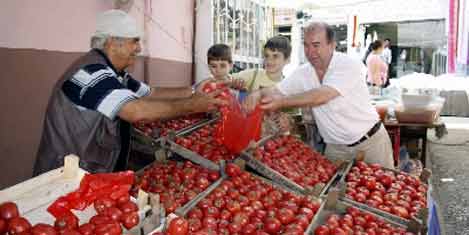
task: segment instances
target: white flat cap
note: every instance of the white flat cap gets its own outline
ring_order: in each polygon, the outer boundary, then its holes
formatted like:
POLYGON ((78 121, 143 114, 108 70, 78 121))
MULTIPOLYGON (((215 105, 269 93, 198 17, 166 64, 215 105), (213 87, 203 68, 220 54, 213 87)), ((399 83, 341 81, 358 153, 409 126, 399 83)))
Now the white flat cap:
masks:
POLYGON ((135 19, 125 12, 121 10, 117 10, 109 10, 102 13, 98 15, 97 20, 97 25, 96 30, 93 36, 100 37, 109 36, 127 38, 138 38, 142 36, 140 30, 139 30, 135 19))

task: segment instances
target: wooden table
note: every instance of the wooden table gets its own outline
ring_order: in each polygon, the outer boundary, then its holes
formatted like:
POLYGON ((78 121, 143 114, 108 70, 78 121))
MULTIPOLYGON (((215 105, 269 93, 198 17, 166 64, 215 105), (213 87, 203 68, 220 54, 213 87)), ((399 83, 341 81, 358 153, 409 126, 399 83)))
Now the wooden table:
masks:
POLYGON ((388 132, 392 138, 393 146, 393 154, 395 165, 398 166, 399 164, 399 156, 401 140, 401 135, 410 138, 422 139, 422 143, 421 160, 424 167, 426 166, 426 157, 427 135, 428 129, 435 128, 444 125, 443 122, 439 121, 430 124, 414 123, 400 123, 395 120, 385 120, 384 124, 388 132))

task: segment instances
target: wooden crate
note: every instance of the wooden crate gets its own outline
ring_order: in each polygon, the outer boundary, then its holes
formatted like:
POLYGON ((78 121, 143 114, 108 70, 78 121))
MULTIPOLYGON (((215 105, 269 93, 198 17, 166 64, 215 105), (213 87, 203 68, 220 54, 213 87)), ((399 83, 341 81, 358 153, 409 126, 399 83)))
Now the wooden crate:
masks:
MULTIPOLYGON (((64 166, 50 171, 0 191, 0 203, 7 201, 12 201, 16 203, 22 216, 29 220, 32 225, 40 223, 54 224, 55 219, 51 214, 47 212, 47 208, 58 198, 78 189, 80 184, 81 180, 87 172, 79 167, 79 158, 75 155, 69 155, 65 157, 64 166)), ((82 223, 88 222, 90 218, 96 214, 96 212, 93 206, 88 206, 84 211, 73 210, 74 213, 82 223)), ((147 204, 145 198, 138 198, 140 199, 131 198, 132 201, 137 202, 139 209, 140 222, 142 221, 146 213, 150 208, 147 204)), ((137 226, 129 232, 137 231, 139 226, 137 226)))

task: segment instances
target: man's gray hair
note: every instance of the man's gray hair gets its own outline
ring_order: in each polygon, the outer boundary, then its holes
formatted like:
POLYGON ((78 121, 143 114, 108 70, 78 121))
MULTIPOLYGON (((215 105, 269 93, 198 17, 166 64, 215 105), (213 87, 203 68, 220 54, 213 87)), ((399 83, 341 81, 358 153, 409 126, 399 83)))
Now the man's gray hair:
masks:
POLYGON ((91 42, 90 45, 92 49, 98 49, 103 50, 108 39, 112 38, 117 41, 121 43, 123 43, 126 39, 126 38, 107 36, 94 36, 91 38, 91 42))
POLYGON ((90 47, 93 49, 98 49, 103 50, 106 42, 109 37, 108 36, 102 37, 94 36, 91 38, 90 47))
POLYGON ((305 34, 306 33, 312 32, 318 30, 325 30, 326 34, 326 38, 329 43, 335 42, 335 33, 333 28, 328 24, 324 22, 309 22, 304 28, 303 30, 305 34))

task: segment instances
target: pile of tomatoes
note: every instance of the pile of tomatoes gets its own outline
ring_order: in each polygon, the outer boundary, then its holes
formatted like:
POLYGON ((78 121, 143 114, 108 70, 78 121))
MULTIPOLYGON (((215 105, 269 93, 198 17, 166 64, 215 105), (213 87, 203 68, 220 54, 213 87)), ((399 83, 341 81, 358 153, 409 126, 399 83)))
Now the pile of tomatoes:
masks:
POLYGON ((155 163, 149 168, 145 170, 143 176, 139 178, 134 186, 134 194, 139 188, 147 192, 156 193, 160 194, 160 202, 163 204, 167 214, 174 212, 178 208, 182 206, 206 189, 210 184, 217 180, 220 176, 219 172, 205 169, 188 161, 182 163, 178 163, 173 161, 169 161, 166 163, 155 163))
POLYGON ((175 137, 175 143, 184 147, 185 148, 197 153, 203 157, 212 161, 216 163, 221 160, 233 160, 235 157, 235 155, 229 152, 227 148, 216 138, 216 134, 221 124, 220 122, 216 122, 216 123, 209 125, 204 126, 188 135, 183 137, 175 137))
POLYGON ((397 173, 393 171, 384 169, 378 164, 368 164, 362 161, 357 161, 346 177, 347 187, 345 196, 353 200, 398 216, 407 219, 416 216, 421 208, 426 208, 427 202, 426 194, 428 186, 420 181, 417 177, 404 173, 397 173))
POLYGON ((328 216, 326 220, 326 224, 316 227, 314 231, 314 235, 335 235, 358 234, 376 234, 389 235, 393 234, 406 235, 414 235, 410 232, 407 232, 405 228, 394 226, 375 216, 369 213, 364 212, 354 207, 348 207, 345 215, 341 216, 337 214, 333 214, 328 216))
POLYGON ((20 215, 17 205, 13 202, 5 202, 0 205, 0 234, 6 234, 11 235, 15 234, 22 235, 107 235, 121 235, 123 231, 121 225, 128 229, 130 229, 139 223, 138 206, 130 200, 129 194, 116 200, 106 198, 98 199, 94 202, 94 207, 98 214, 91 218, 89 222, 79 225, 79 221, 77 217, 72 214, 67 214, 56 219, 54 225, 39 223, 32 226, 28 220, 20 215))
POLYGON ((337 169, 334 164, 323 156, 313 150, 308 146, 295 137, 288 135, 269 140, 262 146, 255 149, 253 156, 274 170, 280 173, 305 188, 313 187, 318 183, 327 183, 334 175, 337 169))
POLYGON ((148 136, 154 137, 161 136, 166 136, 171 131, 178 131, 191 126, 199 122, 204 118, 205 114, 192 114, 188 115, 178 118, 169 120, 148 122, 140 121, 133 124, 134 127, 140 130, 148 136))
POLYGON ((204 85, 202 89, 203 92, 208 94, 214 92, 219 92, 215 98, 228 100, 233 98, 233 96, 231 92, 229 87, 226 84, 218 82, 209 82, 205 84, 204 85))
POLYGON ((231 178, 225 180, 205 198, 200 201, 186 216, 188 230, 188 234, 200 235, 205 234, 255 234, 259 235, 278 234, 303 234, 311 222, 320 205, 319 201, 314 201, 283 190, 275 187, 254 176, 247 172, 242 171, 232 165, 227 166, 226 172, 231 178))

